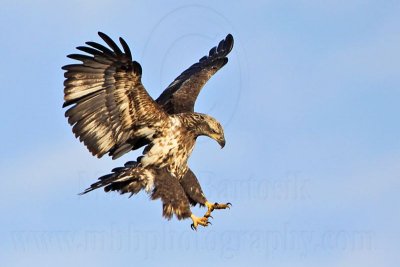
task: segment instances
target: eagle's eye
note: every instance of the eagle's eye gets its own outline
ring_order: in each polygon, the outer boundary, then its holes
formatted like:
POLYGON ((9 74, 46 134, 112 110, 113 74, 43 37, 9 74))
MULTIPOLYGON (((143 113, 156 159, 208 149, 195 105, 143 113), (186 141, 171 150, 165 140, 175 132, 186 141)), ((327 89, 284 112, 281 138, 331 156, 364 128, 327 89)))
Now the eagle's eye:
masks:
POLYGON ((211 127, 210 128, 211 133, 217 134, 219 132, 217 128, 211 127))

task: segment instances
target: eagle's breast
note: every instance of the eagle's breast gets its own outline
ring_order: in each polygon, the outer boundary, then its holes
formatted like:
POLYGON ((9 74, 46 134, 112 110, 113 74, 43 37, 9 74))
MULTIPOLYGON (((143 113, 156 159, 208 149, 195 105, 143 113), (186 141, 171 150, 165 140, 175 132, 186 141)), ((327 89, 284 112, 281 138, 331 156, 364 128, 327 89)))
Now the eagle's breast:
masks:
POLYGON ((159 168, 167 167, 168 171, 174 176, 179 179, 183 177, 187 170, 187 161, 194 147, 195 141, 195 137, 183 126, 179 117, 174 116, 170 116, 167 123, 165 125, 164 131, 161 131, 153 141, 153 143, 148 151, 146 152, 141 160, 141 163, 144 167, 149 166, 155 166, 159 168))

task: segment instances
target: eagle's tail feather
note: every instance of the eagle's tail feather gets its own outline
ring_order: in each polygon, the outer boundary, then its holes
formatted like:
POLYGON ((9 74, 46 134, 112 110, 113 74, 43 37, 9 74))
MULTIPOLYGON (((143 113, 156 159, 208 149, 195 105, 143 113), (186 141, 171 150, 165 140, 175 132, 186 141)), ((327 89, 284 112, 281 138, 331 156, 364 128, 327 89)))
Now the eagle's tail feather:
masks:
POLYGON ((142 189, 146 187, 149 179, 148 174, 142 168, 138 168, 138 163, 134 161, 130 161, 125 163, 124 167, 118 167, 113 169, 111 173, 100 177, 98 182, 94 183, 88 188, 78 195, 85 194, 99 188, 104 187, 105 192, 113 191, 117 191, 122 194, 130 192, 132 194, 136 194, 142 189))
POLYGON ((144 189, 149 193, 152 200, 160 199, 163 204, 163 216, 168 219, 172 218, 174 213, 179 220, 191 217, 191 213, 189 201, 183 188, 179 181, 168 172, 166 168, 156 169, 158 168, 144 168, 139 165, 140 159, 139 157, 138 160, 125 163, 124 167, 118 167, 113 169, 111 173, 98 178, 98 182, 94 183, 79 195, 85 194, 99 188, 103 187, 105 192, 116 191, 122 194, 127 193, 131 193, 130 197, 135 194, 144 189))

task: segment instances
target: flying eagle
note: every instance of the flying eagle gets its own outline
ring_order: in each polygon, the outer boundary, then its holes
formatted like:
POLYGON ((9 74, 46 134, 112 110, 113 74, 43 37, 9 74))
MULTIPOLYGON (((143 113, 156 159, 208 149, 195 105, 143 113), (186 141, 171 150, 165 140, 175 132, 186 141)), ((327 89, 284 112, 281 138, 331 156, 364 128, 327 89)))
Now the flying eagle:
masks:
POLYGON ((222 148, 225 144, 224 132, 220 122, 208 115, 194 112, 194 105, 200 90, 211 77, 228 62, 227 56, 233 47, 233 37, 229 34, 218 45, 210 50, 208 56, 203 57, 177 77, 155 101, 151 98, 141 82, 142 69, 139 63, 133 60, 131 52, 124 39, 119 38, 123 50, 106 34, 99 31, 99 35, 110 48, 95 42, 86 42, 86 46, 78 46, 77 49, 88 54, 69 54, 69 58, 80 61, 78 64, 72 64, 62 67, 65 72, 63 107, 71 106, 65 113, 73 132, 94 156, 101 157, 107 154, 115 159, 130 151, 145 146, 143 153, 136 161, 127 162, 125 166, 113 169, 112 173, 102 177, 81 194, 86 193, 101 187, 106 191, 135 194, 144 188, 155 199, 161 198, 163 205, 163 216, 170 219, 174 213, 178 219, 192 218, 192 226, 196 230, 198 225, 207 226, 213 210, 229 208, 231 203, 221 204, 209 202, 206 198, 194 173, 189 169, 187 162, 198 136, 207 136, 217 141, 222 148), (209 208, 203 217, 198 217, 191 213, 190 206, 198 204, 209 208))

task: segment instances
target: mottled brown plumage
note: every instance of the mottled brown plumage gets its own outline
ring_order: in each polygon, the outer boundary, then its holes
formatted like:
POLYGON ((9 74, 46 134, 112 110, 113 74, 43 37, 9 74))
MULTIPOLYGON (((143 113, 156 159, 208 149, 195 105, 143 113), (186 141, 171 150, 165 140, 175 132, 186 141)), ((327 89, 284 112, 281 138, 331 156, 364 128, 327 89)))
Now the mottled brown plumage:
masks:
POLYGON ((187 161, 194 147, 196 138, 202 134, 214 139, 223 147, 225 143, 222 127, 215 119, 207 115, 193 112, 195 101, 201 89, 209 78, 227 62, 226 55, 232 50, 233 38, 229 35, 211 50, 209 54, 180 75, 161 95, 156 101, 150 97, 141 82, 142 70, 140 64, 132 60, 132 54, 126 42, 120 37, 123 52, 110 37, 99 31, 99 35, 111 49, 94 42, 87 42, 87 46, 78 46, 78 50, 85 52, 90 55, 71 54, 67 57, 80 61, 80 64, 72 64, 62 67, 65 71, 64 107, 72 105, 65 113, 69 123, 73 126, 73 132, 86 146, 92 154, 101 157, 107 153, 115 159, 131 150, 146 146, 141 157, 135 162, 128 162, 125 167, 113 169, 113 173, 102 177, 83 194, 103 186, 106 191, 116 191, 134 194, 144 189, 151 193, 153 199, 161 198, 163 205, 163 215, 169 219, 174 213, 179 219, 191 217, 195 225, 207 225, 207 218, 198 218, 190 213, 189 202, 206 205, 207 201, 193 172, 188 169, 187 161))

